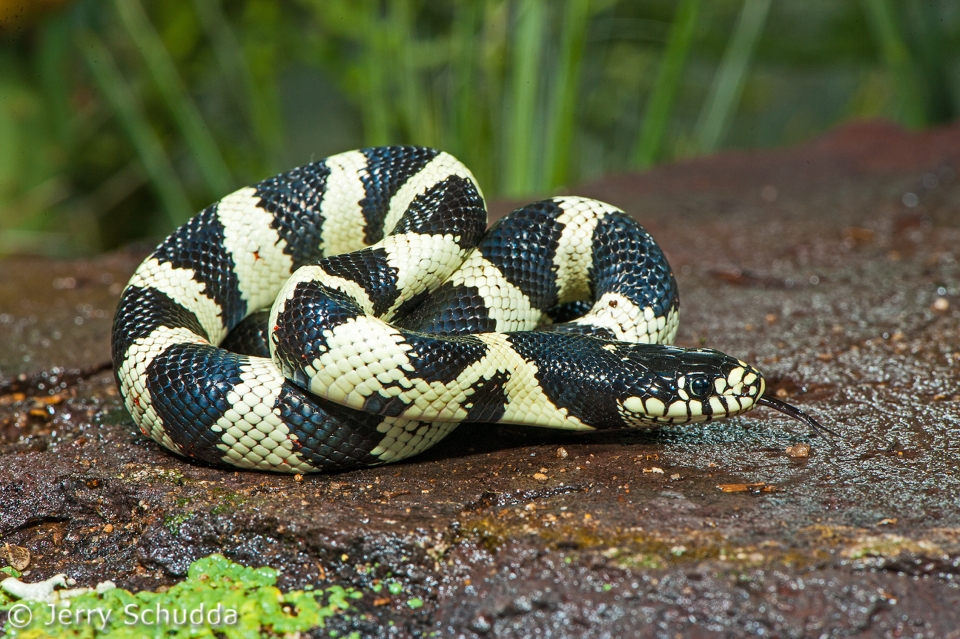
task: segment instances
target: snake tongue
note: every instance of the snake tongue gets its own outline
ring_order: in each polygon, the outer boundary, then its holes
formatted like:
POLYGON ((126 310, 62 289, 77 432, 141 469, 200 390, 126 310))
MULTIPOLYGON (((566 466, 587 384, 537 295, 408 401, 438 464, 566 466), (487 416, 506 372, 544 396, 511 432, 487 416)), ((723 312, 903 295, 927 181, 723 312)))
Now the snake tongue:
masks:
POLYGON ((823 436, 824 432, 839 436, 837 433, 825 427, 812 417, 803 412, 797 408, 770 395, 763 395, 756 401, 757 405, 766 406, 800 421, 806 424, 818 434, 823 436))

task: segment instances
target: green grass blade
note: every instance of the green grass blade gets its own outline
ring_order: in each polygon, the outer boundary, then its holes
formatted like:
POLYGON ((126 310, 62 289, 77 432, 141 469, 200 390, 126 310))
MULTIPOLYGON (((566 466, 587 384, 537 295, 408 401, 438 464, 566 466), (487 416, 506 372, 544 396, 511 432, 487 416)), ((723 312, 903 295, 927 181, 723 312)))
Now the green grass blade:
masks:
POLYGON ((80 30, 76 37, 79 49, 99 88, 107 101, 112 107, 135 149, 151 181, 172 226, 178 226, 187 220, 194 211, 176 175, 159 139, 151 127, 137 98, 130 92, 112 56, 97 36, 89 30, 80 30))
POLYGON ((953 92, 955 74, 950 72, 956 61, 953 54, 956 48, 950 46, 948 32, 951 26, 947 20, 943 19, 940 8, 932 3, 912 2, 904 7, 909 17, 908 24, 912 25, 912 37, 905 38, 910 44, 909 49, 915 53, 911 56, 920 71, 918 83, 923 84, 926 124, 950 122, 960 115, 960 97, 953 92))
POLYGON ((734 32, 731 37, 720 64, 698 122, 695 135, 699 152, 708 153, 717 149, 725 137, 738 106, 756 45, 762 32, 772 0, 744 0, 734 32))
POLYGON ((280 170, 280 152, 283 142, 283 130, 280 111, 277 107, 278 100, 269 98, 266 94, 268 90, 258 85, 251 70, 246 53, 240 43, 233 28, 223 12, 219 0, 193 0, 193 4, 205 32, 210 41, 219 66, 227 80, 227 84, 237 105, 241 109, 249 123, 262 153, 266 172, 272 174, 280 170))
POLYGON ((36 59, 37 74, 43 90, 45 104, 48 110, 50 127, 57 141, 64 144, 68 142, 70 114, 70 88, 68 75, 66 72, 68 59, 71 54, 69 42, 70 23, 66 15, 57 15, 44 22, 41 28, 36 59))
POLYGON ((579 90, 583 53, 589 21, 591 0, 567 0, 564 14, 559 57, 556 75, 556 84, 553 91, 550 124, 546 136, 546 149, 544 153, 545 173, 548 187, 553 188, 566 184, 569 177, 569 167, 574 129, 576 121, 575 112, 579 90))
POLYGON ((509 3, 505 0, 483 0, 478 3, 480 27, 476 40, 476 52, 475 85, 468 87, 463 98, 476 101, 471 108, 474 118, 465 122, 467 127, 473 126, 472 137, 465 138, 472 145, 465 159, 469 160, 469 165, 483 185, 487 194, 501 194, 506 172, 504 162, 505 154, 506 88, 508 75, 509 23, 509 3))
POLYGON ((417 42, 414 30, 414 16, 410 0, 392 0, 389 14, 390 30, 395 39, 393 43, 397 50, 396 59, 400 67, 397 75, 400 85, 401 102, 410 143, 432 146, 436 144, 432 114, 432 106, 424 97, 424 90, 421 74, 418 69, 416 59, 417 42))
POLYGON ((520 0, 517 7, 516 27, 512 44, 511 84, 510 103, 508 107, 506 134, 504 141, 504 149, 506 153, 506 170, 504 186, 504 194, 511 196, 526 195, 538 189, 534 161, 537 156, 535 152, 537 104, 538 89, 540 84, 541 62, 546 15, 544 0, 520 0))
POLYGON ((862 0, 862 4, 873 35, 883 59, 891 74, 898 104, 898 114, 902 122, 912 128, 922 127, 927 121, 922 95, 911 56, 902 36, 894 10, 889 0, 862 0))
POLYGON ((447 142, 451 152, 469 162, 477 152, 477 132, 483 129, 479 125, 480 110, 477 72, 477 31, 480 20, 481 3, 470 0, 460 0, 455 11, 449 40, 451 67, 448 98, 449 132, 447 142))
POLYGON ((176 121, 184 140, 195 159, 201 174, 213 196, 218 198, 233 190, 235 183, 214 139, 199 112, 160 37, 149 20, 139 0, 115 0, 115 5, 125 27, 144 58, 153 78, 176 121))
POLYGON ((692 43, 701 0, 680 0, 669 33, 666 47, 657 78, 647 103, 639 138, 635 146, 632 161, 634 167, 645 168, 654 164, 659 157, 670 116, 675 102, 686 59, 692 43))
POLYGON ((365 141, 366 145, 375 146, 389 144, 391 140, 386 82, 384 65, 387 61, 385 35, 382 20, 379 14, 379 3, 375 0, 365 0, 361 17, 361 36, 363 60, 358 78, 363 86, 361 93, 363 97, 360 101, 365 141))

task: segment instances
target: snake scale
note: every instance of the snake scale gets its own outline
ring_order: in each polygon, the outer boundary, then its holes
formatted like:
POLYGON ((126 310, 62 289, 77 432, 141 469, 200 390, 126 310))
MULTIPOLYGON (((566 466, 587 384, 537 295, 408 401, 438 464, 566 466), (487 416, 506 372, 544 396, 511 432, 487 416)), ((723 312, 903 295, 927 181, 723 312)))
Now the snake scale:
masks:
POLYGON ((341 153, 238 190, 202 211, 168 237, 138 268, 123 293, 114 321, 112 345, 115 375, 124 403, 142 432, 175 453, 213 463, 280 472, 306 473, 394 462, 426 450, 463 422, 522 424, 585 431, 693 423, 733 416, 764 404, 818 427, 812 418, 766 394, 762 373, 744 362, 714 350, 674 348, 679 302, 675 278, 659 246, 637 222, 612 205, 580 197, 558 197, 523 206, 487 230, 483 193, 468 169, 447 153, 422 147, 390 146, 341 153))

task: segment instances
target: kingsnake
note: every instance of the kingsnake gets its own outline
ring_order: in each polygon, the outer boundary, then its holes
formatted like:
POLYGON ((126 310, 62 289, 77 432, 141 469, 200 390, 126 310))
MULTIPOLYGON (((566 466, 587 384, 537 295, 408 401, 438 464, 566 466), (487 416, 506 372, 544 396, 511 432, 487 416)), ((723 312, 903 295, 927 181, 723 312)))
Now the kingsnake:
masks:
POLYGON ((810 417, 767 395, 760 371, 718 351, 671 347, 679 323, 676 280, 660 248, 640 225, 612 205, 579 197, 557 197, 521 207, 486 231, 486 209, 481 191, 469 170, 447 153, 422 147, 392 146, 341 153, 236 191, 200 212, 166 239, 137 269, 122 295, 114 321, 112 345, 115 374, 122 398, 141 431, 172 451, 188 457, 252 469, 304 473, 399 461, 433 445, 462 422, 511 423, 577 430, 618 429, 698 422, 736 415, 762 403, 818 426, 810 417))

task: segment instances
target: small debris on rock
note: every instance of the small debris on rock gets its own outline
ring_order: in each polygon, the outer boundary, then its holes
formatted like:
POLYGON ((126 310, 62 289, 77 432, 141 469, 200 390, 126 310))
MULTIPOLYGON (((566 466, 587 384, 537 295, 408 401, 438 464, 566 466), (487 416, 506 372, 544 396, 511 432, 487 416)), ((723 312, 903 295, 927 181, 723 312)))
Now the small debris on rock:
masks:
POLYGON ((722 484, 716 486, 723 492, 731 493, 748 492, 772 492, 776 491, 776 486, 767 484, 762 482, 757 483, 740 483, 722 484))
POLYGON ((16 570, 22 572, 29 566, 31 559, 30 551, 26 548, 5 543, 0 554, 0 561, 10 566, 16 570))
POLYGON ((811 448, 809 444, 803 443, 799 443, 786 447, 785 451, 788 456, 792 458, 805 458, 809 457, 811 448))
POLYGON ((108 523, 103 528, 103 532, 108 534, 113 532, 114 531, 114 527, 113 525, 108 523))
POLYGON ((850 227, 842 230, 841 234, 845 245, 851 248, 861 244, 865 244, 871 242, 874 238, 874 231, 869 229, 857 227, 850 227))
POLYGON ((931 306, 931 310, 938 312, 944 312, 948 310, 950 306, 949 300, 943 297, 938 297, 931 306))
POLYGON ((548 480, 548 476, 543 473, 538 472, 533 475, 534 479, 535 479, 540 482, 544 482, 548 480))
POLYGON ((884 518, 877 523, 878 526, 894 525, 898 522, 897 518, 884 518))
POLYGON ((26 583, 14 578, 8 578, 0 582, 0 588, 12 596, 22 600, 31 601, 52 601, 54 598, 53 592, 57 586, 64 587, 68 585, 67 579, 65 574, 58 574, 44 581, 32 583, 26 583))
POLYGON ((649 468, 643 468, 643 472, 645 473, 664 474, 665 471, 661 468, 657 467, 653 467, 649 468))
POLYGON ((565 448, 561 447, 559 447, 556 452, 556 457, 560 459, 565 459, 568 457, 568 453, 565 448))

